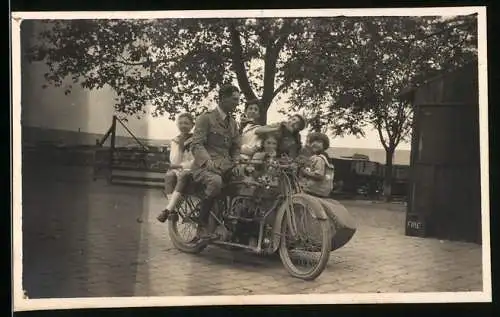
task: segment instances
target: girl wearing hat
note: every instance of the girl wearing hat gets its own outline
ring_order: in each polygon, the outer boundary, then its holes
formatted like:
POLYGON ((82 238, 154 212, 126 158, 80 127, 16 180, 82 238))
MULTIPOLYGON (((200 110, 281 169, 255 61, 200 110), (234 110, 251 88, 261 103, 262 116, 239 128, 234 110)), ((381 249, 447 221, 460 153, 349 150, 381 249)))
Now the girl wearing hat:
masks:
POLYGON ((333 229, 332 244, 332 251, 340 248, 350 241, 356 231, 356 222, 354 218, 344 206, 334 199, 328 198, 333 188, 334 166, 329 163, 326 152, 330 145, 329 139, 324 133, 309 133, 308 138, 309 146, 313 154, 310 158, 308 168, 301 170, 302 175, 301 184, 304 192, 317 197, 320 197, 319 201, 329 217, 331 225, 333 229))
POLYGON ((302 175, 301 180, 302 187, 305 193, 320 197, 328 197, 333 189, 334 166, 329 162, 326 152, 325 151, 330 147, 329 137, 322 133, 315 132, 308 135, 309 146, 313 153, 313 155, 309 158, 308 163, 306 168, 301 170, 302 175))

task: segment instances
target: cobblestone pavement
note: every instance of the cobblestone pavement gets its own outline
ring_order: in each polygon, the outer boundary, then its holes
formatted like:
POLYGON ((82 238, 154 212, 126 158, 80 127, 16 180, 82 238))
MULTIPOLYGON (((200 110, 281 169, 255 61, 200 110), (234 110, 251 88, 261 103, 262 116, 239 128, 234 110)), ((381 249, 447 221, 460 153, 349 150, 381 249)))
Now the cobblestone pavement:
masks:
POLYGON ((161 193, 157 190, 106 185, 103 181, 91 182, 86 174, 75 176, 79 172, 68 169, 65 173, 52 173, 52 179, 32 176, 26 178, 23 190, 23 254, 24 286, 30 298, 108 296, 242 295, 261 294, 394 292, 477 291, 482 290, 481 247, 474 244, 408 237, 403 234, 404 210, 402 206, 349 201, 344 203, 357 219, 359 227, 355 236, 346 246, 332 253, 327 269, 319 278, 311 282, 294 279, 288 275, 278 259, 266 258, 238 252, 229 252, 212 246, 198 255, 183 254, 174 248, 168 238, 166 225, 156 222, 155 217, 164 203, 161 193))

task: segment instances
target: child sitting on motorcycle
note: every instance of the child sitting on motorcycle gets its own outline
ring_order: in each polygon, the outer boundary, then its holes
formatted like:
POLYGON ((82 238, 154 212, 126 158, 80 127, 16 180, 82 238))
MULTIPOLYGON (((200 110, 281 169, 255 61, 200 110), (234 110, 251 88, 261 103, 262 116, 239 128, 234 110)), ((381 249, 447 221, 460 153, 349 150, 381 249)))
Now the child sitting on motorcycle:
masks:
POLYGON ((278 140, 277 139, 274 135, 270 134, 271 135, 266 135, 262 140, 262 146, 260 150, 255 153, 252 157, 252 162, 259 163, 263 163, 267 160, 271 159, 275 159, 277 155, 278 140))
POLYGON ((312 153, 307 162, 305 168, 301 169, 301 186, 304 192, 319 197, 328 197, 333 189, 334 166, 329 162, 327 154, 325 152, 330 146, 329 137, 322 133, 315 132, 308 135, 309 147, 311 149, 312 153))
POLYGON ((191 137, 192 137, 191 131, 194 125, 194 119, 192 115, 188 113, 181 113, 177 120, 177 126, 180 133, 178 136, 171 141, 170 158, 170 167, 165 176, 165 192, 168 198, 168 203, 165 209, 158 215, 157 220, 164 223, 167 220, 168 216, 175 208, 178 202, 181 197, 181 193, 185 186, 191 176, 190 171, 192 167, 194 159, 190 150, 191 137))
POLYGON ((262 139, 262 148, 253 155, 251 160, 253 165, 247 167, 247 172, 253 175, 253 178, 262 180, 266 179, 270 184, 274 184, 272 177, 268 173, 269 166, 265 163, 269 163, 277 157, 278 141, 277 137, 272 134, 267 134, 262 139))

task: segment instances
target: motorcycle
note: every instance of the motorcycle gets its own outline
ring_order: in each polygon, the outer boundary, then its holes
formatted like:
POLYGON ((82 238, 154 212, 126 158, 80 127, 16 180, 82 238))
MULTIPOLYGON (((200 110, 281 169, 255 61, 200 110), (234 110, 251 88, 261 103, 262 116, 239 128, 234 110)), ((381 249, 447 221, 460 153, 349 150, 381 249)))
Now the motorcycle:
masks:
POLYGON ((329 219, 326 208, 319 199, 302 192, 298 182, 298 170, 301 165, 289 159, 280 158, 267 162, 242 161, 238 163, 239 169, 249 167, 252 171, 266 170, 260 176, 248 177, 234 177, 225 186, 216 200, 210 212, 209 229, 217 237, 208 241, 197 238, 198 219, 203 189, 200 184, 190 184, 189 191, 184 193, 168 222, 168 234, 174 246, 179 250, 186 253, 201 253, 209 244, 232 250, 239 249, 262 255, 278 254, 284 267, 291 276, 305 280, 314 280, 325 270, 331 251, 346 243, 354 233, 349 233, 335 246, 336 228, 329 219), (182 234, 181 226, 191 227, 195 233, 186 239, 182 234))

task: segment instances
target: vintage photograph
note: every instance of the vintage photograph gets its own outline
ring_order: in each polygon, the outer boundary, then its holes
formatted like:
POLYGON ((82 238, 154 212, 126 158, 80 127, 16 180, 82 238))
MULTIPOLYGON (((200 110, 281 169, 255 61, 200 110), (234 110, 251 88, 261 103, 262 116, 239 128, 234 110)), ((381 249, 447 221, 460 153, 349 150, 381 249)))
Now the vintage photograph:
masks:
POLYGON ((246 302, 285 303, 278 295, 297 295, 297 300, 287 302, 391 302, 390 293, 396 302, 446 301, 435 293, 447 294, 449 301, 491 301, 489 228, 485 7, 391 10, 291 10, 158 12, 149 16, 133 11, 108 17, 103 13, 13 13, 14 240, 15 300, 17 309, 49 309, 74 307, 106 307, 106 300, 122 298, 121 306, 175 305, 182 302, 166 298, 181 295, 184 305, 214 302, 230 304, 233 296, 249 296, 246 302), (153 297, 165 298, 164 302, 147 302, 153 297), (350 299, 334 300, 348 293, 350 299))

